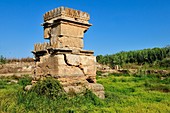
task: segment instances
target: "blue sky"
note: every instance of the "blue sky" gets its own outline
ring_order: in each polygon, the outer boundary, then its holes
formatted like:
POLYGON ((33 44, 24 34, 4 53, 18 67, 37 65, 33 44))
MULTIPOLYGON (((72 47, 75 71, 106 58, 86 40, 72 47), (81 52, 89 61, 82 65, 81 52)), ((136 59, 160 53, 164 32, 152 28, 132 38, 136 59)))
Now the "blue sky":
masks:
POLYGON ((170 0, 0 0, 0 39, 0 55, 11 58, 33 57, 32 52, 34 43, 44 42, 43 35, 43 29, 40 25, 43 21, 43 14, 48 11, 60 6, 64 6, 84 11, 89 13, 91 17, 90 21, 93 25, 86 33, 84 39, 85 46, 84 49, 89 50, 94 50, 96 55, 103 54, 101 55, 111 54, 122 51, 136 50, 140 49, 158 47, 163 47, 170 44, 170 0))

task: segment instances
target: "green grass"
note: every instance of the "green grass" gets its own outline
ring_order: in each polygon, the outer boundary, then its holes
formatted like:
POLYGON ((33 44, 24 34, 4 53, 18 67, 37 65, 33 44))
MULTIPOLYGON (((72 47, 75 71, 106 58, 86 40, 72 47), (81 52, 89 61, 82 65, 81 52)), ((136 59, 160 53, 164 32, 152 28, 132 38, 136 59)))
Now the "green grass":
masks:
POLYGON ((78 94, 72 97, 65 94, 58 96, 53 93, 59 94, 54 91, 53 87, 50 90, 45 88, 47 86, 53 86, 53 84, 58 87, 60 87, 58 83, 52 81, 52 82, 47 81, 44 83, 40 84, 39 88, 46 89, 45 92, 35 90, 27 92, 23 90, 23 87, 28 84, 30 84, 30 78, 26 76, 22 78, 0 78, 0 112, 5 113, 170 113, 170 75, 163 78, 159 76, 153 75, 122 75, 118 74, 114 75, 110 74, 104 77, 100 76, 97 77, 97 82, 103 84, 105 88, 105 93, 106 99, 102 100, 98 98, 90 91, 87 90, 83 95, 78 94), (18 84, 7 84, 11 79, 15 79, 19 80, 18 84), (51 98, 51 96, 55 97, 57 98, 51 98))
POLYGON ((98 82, 104 85, 106 92, 106 99, 108 102, 108 106, 116 106, 115 109, 116 109, 120 112, 127 112, 125 111, 132 112, 138 112, 136 113, 143 112, 153 112, 153 113, 157 112, 166 113, 170 112, 170 90, 170 83, 168 83, 169 79, 168 77, 163 80, 154 75, 145 75, 136 77, 132 76, 115 76, 111 75, 111 76, 104 78, 98 79, 98 82), (116 100, 117 101, 113 100, 116 96, 117 97, 116 100))

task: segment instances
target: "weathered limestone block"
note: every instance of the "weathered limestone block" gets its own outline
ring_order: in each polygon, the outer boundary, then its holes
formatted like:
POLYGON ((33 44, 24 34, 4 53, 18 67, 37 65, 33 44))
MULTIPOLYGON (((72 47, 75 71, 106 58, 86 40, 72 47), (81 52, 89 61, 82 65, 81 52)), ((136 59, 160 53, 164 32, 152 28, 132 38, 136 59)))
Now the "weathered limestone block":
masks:
POLYGON ((57 65, 61 65, 59 66, 63 65, 67 65, 64 59, 64 55, 60 54, 54 56, 54 60, 52 61, 57 60, 57 65))
POLYGON ((64 89, 67 93, 81 93, 85 91, 86 89, 86 88, 92 91, 92 93, 93 91, 95 95, 102 99, 106 98, 105 97, 104 87, 100 84, 95 84, 89 83, 91 84, 85 84, 81 86, 80 85, 76 86, 71 85, 73 86, 69 85, 71 86, 65 86, 64 89))
POLYGON ((66 61, 68 65, 77 66, 79 66, 81 62, 80 60, 80 56, 79 55, 67 54, 66 55, 66 61))
MULTIPOLYGON (((58 25, 54 25, 56 26, 49 29, 51 29, 51 36, 53 37, 62 35, 61 34, 61 24, 56 24, 58 25)), ((48 28, 48 27, 47 26, 47 28, 48 28)))
POLYGON ((68 87, 64 87, 64 90, 68 93, 74 93, 72 94, 77 93, 75 94, 80 93, 81 93, 86 90, 86 88, 81 86, 66 86, 68 87))
POLYGON ((94 56, 83 56, 83 54, 80 58, 81 62, 82 65, 87 66, 95 65, 96 63, 96 57, 94 56))
POLYGON ((104 89, 103 85, 99 84, 95 84, 89 83, 87 87, 88 89, 94 92, 94 95, 95 93, 97 97, 98 96, 100 98, 104 99, 105 97, 104 89))
POLYGON ((58 73, 57 71, 56 75, 63 76, 71 76, 69 75, 74 76, 84 76, 84 74, 82 70, 78 67, 72 66, 57 66, 58 73))
POLYGON ((86 29, 87 30, 88 29, 80 26, 76 26, 76 24, 71 24, 65 23, 67 24, 64 23, 60 25, 62 26, 61 27, 59 35, 67 36, 71 37, 82 38, 84 37, 84 33, 86 29))
POLYGON ((84 74, 87 75, 96 75, 95 59, 95 57, 93 56, 88 56, 78 55, 66 54, 66 61, 68 65, 76 66, 80 67, 83 71, 84 74))
POLYGON ((58 41, 60 42, 60 47, 58 48, 66 48, 64 47, 73 48, 71 47, 75 48, 79 48, 82 49, 84 45, 83 44, 83 39, 79 38, 69 37, 62 37, 61 39, 60 37, 58 41))
POLYGON ((88 85, 88 89, 91 89, 93 91, 103 91, 104 89, 103 85, 99 84, 95 83, 97 84, 89 83, 88 85))
POLYGON ((95 95, 102 99, 106 98, 105 97, 105 93, 103 89, 102 91, 95 91, 97 92, 93 91, 95 95))
POLYGON ((94 65, 95 66, 96 61, 96 57, 94 56, 90 56, 80 55, 66 54, 66 58, 67 62, 71 65, 78 65, 76 66, 80 65, 85 66, 90 66, 94 65))
POLYGON ((92 66, 82 66, 82 68, 84 72, 85 75, 96 75, 96 69, 95 65, 90 65, 92 66))
POLYGON ((76 86, 82 84, 80 85, 87 84, 88 84, 88 80, 87 82, 86 79, 88 77, 84 76, 77 76, 73 75, 75 76, 57 76, 59 81, 60 81, 63 86, 68 86, 72 84, 73 86, 73 84, 76 85, 76 86))
POLYGON ((36 65, 36 75, 39 76, 52 75, 56 75, 58 73, 58 69, 57 67, 58 65, 62 66, 66 66, 68 64, 66 64, 64 59, 64 55, 58 54, 60 55, 50 56, 52 55, 47 55, 43 56, 40 58, 40 62, 37 62, 36 65))
POLYGON ((54 48, 70 48, 75 49, 73 48, 82 49, 84 46, 83 41, 84 40, 80 38, 68 37, 61 37, 63 38, 59 37, 55 37, 57 38, 51 38, 51 46, 54 48))
MULTIPOLYGON (((40 58, 40 63, 44 63, 42 64, 50 66, 65 65, 68 65, 65 63, 64 56, 65 55, 59 54, 57 55, 53 55, 55 56, 50 55, 46 55, 40 58)), ((53 68, 52 66, 51 68, 53 68)))
POLYGON ((44 37, 45 39, 49 39, 51 36, 51 28, 45 28, 44 31, 44 37))
POLYGON ((27 85, 24 89, 27 91, 32 90, 30 89, 34 86, 30 85, 27 85))

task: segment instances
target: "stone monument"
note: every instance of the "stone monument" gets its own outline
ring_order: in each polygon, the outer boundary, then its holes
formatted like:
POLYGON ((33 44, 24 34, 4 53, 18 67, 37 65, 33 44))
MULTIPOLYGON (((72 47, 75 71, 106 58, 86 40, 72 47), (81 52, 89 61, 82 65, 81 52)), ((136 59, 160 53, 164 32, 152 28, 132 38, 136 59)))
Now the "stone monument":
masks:
POLYGON ((48 43, 36 44, 34 46, 34 51, 32 51, 35 57, 36 66, 34 79, 37 80, 41 80, 48 76, 53 77, 60 81, 61 84, 66 92, 68 92, 72 91, 76 93, 80 93, 86 89, 90 90, 100 98, 104 98, 104 88, 101 84, 97 84, 96 81, 96 57, 92 54, 95 52, 87 50, 83 50, 83 45, 84 47, 83 40, 84 34, 88 29, 88 28, 92 25, 88 22, 90 18, 89 14, 78 10, 71 9, 71 8, 60 7, 55 9, 54 9, 44 14, 44 22, 42 25, 44 28, 44 38, 49 40, 49 42, 48 43))

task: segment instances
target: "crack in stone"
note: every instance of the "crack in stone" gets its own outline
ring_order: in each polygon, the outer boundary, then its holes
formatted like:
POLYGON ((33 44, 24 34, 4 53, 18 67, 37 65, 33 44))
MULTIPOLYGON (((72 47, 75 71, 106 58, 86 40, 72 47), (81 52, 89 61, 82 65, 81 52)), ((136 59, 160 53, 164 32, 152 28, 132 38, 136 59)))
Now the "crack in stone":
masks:
POLYGON ((81 62, 80 64, 76 66, 77 65, 72 65, 69 63, 68 62, 66 56, 66 54, 64 54, 64 60, 67 65, 70 66, 78 67, 83 73, 85 75, 86 75, 83 68, 81 66, 81 62))
POLYGON ((74 66, 70 64, 69 64, 66 57, 66 54, 62 54, 64 55, 64 59, 65 63, 69 66, 74 66))

